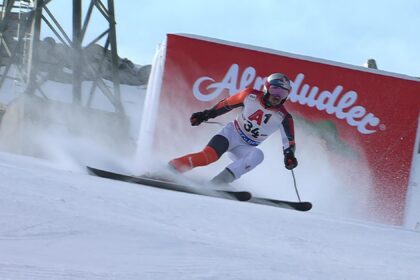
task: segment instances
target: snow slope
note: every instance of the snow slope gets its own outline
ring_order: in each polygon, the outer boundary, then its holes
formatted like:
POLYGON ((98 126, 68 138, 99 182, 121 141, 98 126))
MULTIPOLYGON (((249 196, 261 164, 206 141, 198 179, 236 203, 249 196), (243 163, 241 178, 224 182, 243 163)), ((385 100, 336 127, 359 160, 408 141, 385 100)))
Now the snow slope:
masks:
POLYGON ((61 163, 8 154, 0 152, 0 279, 26 280, 99 279, 259 279, 420 279, 420 233, 396 227, 341 218, 314 211, 305 213, 265 206, 162 190, 125 183, 112 181, 87 175, 85 171, 75 168, 66 170, 61 163))

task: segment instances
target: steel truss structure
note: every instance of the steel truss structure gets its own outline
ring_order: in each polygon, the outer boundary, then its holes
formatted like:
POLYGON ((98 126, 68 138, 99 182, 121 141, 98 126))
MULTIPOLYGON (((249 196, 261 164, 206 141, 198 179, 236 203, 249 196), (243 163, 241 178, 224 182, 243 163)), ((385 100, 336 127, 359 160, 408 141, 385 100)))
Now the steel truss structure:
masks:
POLYGON ((43 92, 42 85, 45 81, 40 74, 38 65, 39 61, 37 53, 40 47, 40 40, 41 28, 48 27, 65 47, 71 56, 72 65, 71 70, 73 103, 81 106, 82 94, 82 82, 85 74, 92 78, 92 85, 88 94, 90 94, 86 106, 90 104, 94 93, 98 88, 114 106, 116 112, 124 113, 120 91, 120 81, 118 71, 119 58, 118 58, 115 22, 114 1, 91 0, 86 13, 82 15, 82 0, 72 0, 72 32, 71 36, 66 32, 54 13, 48 6, 53 0, 4 0, 0 2, 0 68, 0 90, 6 78, 11 78, 21 81, 25 87, 25 93, 30 94, 37 92, 46 98, 46 94, 43 92), (96 67, 89 62, 86 56, 85 49, 101 41, 105 41, 103 48, 103 61, 110 56, 112 68, 112 86, 109 86, 101 76, 101 65, 96 67), (91 41, 86 43, 86 34, 91 22, 92 14, 95 9, 107 22, 106 29, 91 41), (15 66, 17 75, 14 77, 10 75, 10 69, 15 66))

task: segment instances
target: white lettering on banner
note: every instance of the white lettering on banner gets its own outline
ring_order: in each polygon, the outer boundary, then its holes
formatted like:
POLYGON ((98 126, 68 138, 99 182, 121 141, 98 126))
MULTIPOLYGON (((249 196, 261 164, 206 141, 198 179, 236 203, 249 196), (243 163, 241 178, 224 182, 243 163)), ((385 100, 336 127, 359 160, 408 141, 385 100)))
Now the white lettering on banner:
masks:
POLYGON ((309 91, 310 86, 308 84, 304 84, 300 90, 300 88, 304 79, 304 74, 300 73, 296 77, 293 83, 291 92, 289 96, 290 101, 316 108, 320 111, 325 111, 329 114, 334 115, 339 119, 345 119, 348 124, 356 127, 359 132, 363 134, 370 134, 376 132, 376 130, 367 128, 369 127, 377 127, 381 120, 371 113, 367 113, 365 108, 361 106, 353 106, 359 97, 356 91, 348 91, 340 97, 340 95, 343 90, 343 86, 337 85, 333 91, 324 90, 317 96, 319 88, 315 86, 309 91))
MULTIPOLYGON (((292 83, 292 89, 288 99, 292 102, 297 103, 318 109, 320 111, 324 111, 331 115, 335 115, 337 119, 345 120, 351 126, 356 127, 359 132, 363 134, 371 134, 377 131, 373 128, 379 125, 380 121, 374 114, 368 113, 363 106, 354 105, 358 98, 358 93, 352 90, 348 91, 341 95, 343 91, 343 86, 337 85, 332 92, 325 90, 321 90, 316 86, 311 86, 303 83, 305 75, 300 72, 292 83)), ((224 90, 228 90, 230 96, 239 91, 249 86, 254 82, 253 89, 261 90, 266 78, 257 76, 255 68, 249 66, 243 72, 239 79, 239 64, 232 64, 227 72, 221 82, 216 82, 213 78, 205 76, 197 79, 193 86, 193 93, 196 98, 201 101, 210 101, 216 99, 224 90), (208 92, 202 93, 200 89, 206 81, 211 83, 205 88, 208 92)))
POLYGON ((242 74, 240 80, 239 87, 237 84, 239 77, 239 64, 232 64, 221 82, 215 82, 214 78, 208 77, 201 77, 194 82, 193 89, 193 93, 196 98, 201 101, 210 101, 216 99, 224 90, 228 90, 230 95, 232 95, 238 91, 247 87, 255 80, 253 88, 257 89, 262 87, 264 80, 263 78, 259 77, 256 78, 256 72, 255 68, 251 67, 247 67, 242 74), (206 89, 209 93, 201 93, 200 88, 204 82, 210 82, 214 82, 207 86, 206 89))

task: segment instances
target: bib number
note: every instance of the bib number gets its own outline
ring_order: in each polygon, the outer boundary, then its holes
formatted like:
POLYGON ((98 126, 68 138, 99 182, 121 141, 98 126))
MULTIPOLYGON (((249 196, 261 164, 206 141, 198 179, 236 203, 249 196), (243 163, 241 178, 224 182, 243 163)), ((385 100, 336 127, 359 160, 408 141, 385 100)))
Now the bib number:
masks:
POLYGON ((251 121, 247 120, 247 122, 248 123, 244 124, 244 128, 247 132, 251 133, 254 138, 258 138, 259 134, 260 136, 259 129, 258 127, 254 128, 253 129, 253 125, 251 121))

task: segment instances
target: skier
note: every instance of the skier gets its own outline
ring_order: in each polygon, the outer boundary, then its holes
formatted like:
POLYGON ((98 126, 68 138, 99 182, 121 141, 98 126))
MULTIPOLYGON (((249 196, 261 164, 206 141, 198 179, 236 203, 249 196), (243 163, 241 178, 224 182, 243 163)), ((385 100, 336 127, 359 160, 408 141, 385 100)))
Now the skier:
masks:
POLYGON ((289 95, 291 88, 290 79, 282 73, 273 73, 264 82, 263 91, 247 88, 221 101, 209 110, 193 113, 190 120, 192 126, 197 126, 206 121, 226 113, 235 108, 242 107, 235 120, 231 121, 213 137, 202 151, 190 154, 171 160, 168 164, 179 172, 185 172, 199 166, 206 166, 218 160, 226 151, 230 152, 230 158, 234 161, 210 181, 214 184, 228 184, 239 178, 244 174, 250 171, 262 162, 264 158, 264 154, 257 146, 278 129, 282 134, 284 162, 286 169, 293 170, 298 164, 295 154, 294 124, 292 116, 283 105, 289 95))

